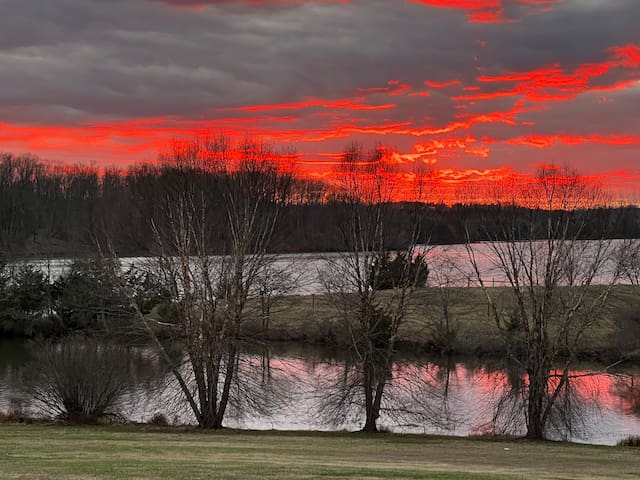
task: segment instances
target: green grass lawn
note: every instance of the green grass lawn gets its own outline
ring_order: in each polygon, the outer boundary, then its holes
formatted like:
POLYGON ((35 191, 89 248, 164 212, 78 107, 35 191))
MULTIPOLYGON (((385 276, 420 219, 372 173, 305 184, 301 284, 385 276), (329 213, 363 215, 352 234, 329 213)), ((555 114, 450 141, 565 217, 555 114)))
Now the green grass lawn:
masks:
POLYGON ((308 479, 313 478, 406 479, 625 479, 640 479, 640 452, 637 448, 603 447, 544 442, 506 441, 382 434, 377 436, 344 433, 242 432, 230 431, 207 433, 135 426, 68 427, 64 426, 0 424, 0 479, 205 479, 214 478, 237 479, 308 479))

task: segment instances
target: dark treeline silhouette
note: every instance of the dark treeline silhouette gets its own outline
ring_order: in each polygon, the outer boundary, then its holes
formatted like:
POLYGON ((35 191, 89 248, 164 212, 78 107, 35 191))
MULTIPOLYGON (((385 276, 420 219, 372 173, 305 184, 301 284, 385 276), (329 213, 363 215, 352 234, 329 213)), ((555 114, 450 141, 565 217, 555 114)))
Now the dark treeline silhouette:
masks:
MULTIPOLYGON (((194 166, 158 165, 133 166, 126 170, 108 169, 102 171, 85 167, 53 167, 32 156, 1 154, 0 159, 0 255, 6 258, 37 256, 75 256, 94 251, 96 244, 109 241, 121 255, 146 255, 152 252, 153 239, 149 219, 158 217, 157 213, 169 193, 186 184, 205 183, 209 192, 209 224, 224 224, 224 209, 215 207, 217 196, 222 204, 220 189, 221 174, 194 166)), ((344 203, 330 185, 317 181, 297 178, 292 182, 290 199, 282 211, 272 249, 279 252, 341 251, 348 247, 339 228, 345 214, 344 203)), ((420 241, 435 244, 465 243, 467 233, 472 240, 487 240, 486 231, 496 231, 485 222, 497 205, 463 204, 449 205, 429 204, 430 215, 423 216, 429 224, 420 229, 424 234, 420 241)), ((610 235, 614 238, 640 237, 640 208, 630 207, 602 208, 591 212, 594 227, 602 220, 608 222, 610 235)), ((413 233, 411 204, 399 202, 390 205, 386 243, 389 249, 405 248, 413 233)), ((224 253, 228 247, 223 228, 211 244, 212 253, 224 253)), ((585 239, 591 235, 588 229, 583 232, 585 239)), ((522 217, 526 218, 527 209, 522 207, 522 217)))

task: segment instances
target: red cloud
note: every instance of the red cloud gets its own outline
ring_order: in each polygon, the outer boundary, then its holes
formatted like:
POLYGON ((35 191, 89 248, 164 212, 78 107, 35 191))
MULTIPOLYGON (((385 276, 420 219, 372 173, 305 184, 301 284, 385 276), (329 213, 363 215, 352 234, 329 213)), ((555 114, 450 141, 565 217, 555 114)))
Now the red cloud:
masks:
POLYGON ((252 105, 222 109, 220 111, 232 111, 255 112, 270 111, 289 110, 313 108, 336 109, 361 110, 384 110, 396 108, 396 104, 371 105, 349 100, 325 101, 318 99, 311 99, 294 103, 272 104, 252 105))
POLYGON ((593 91, 610 91, 621 90, 636 84, 640 78, 640 73, 634 70, 640 66, 640 47, 634 44, 630 44, 621 47, 615 46, 607 50, 610 54, 609 58, 600 63, 583 64, 573 69, 567 69, 558 64, 529 71, 513 72, 505 72, 500 74, 479 76, 477 80, 481 85, 502 84, 512 84, 504 90, 482 91, 482 87, 465 87, 463 90, 477 92, 472 94, 455 96, 452 100, 460 102, 473 102, 513 96, 522 96, 528 100, 536 102, 545 101, 563 101, 572 99, 583 93, 593 91), (626 77, 621 78, 607 75, 618 69, 626 69, 626 77))
POLYGON ((423 83, 428 87, 433 88, 440 89, 455 86, 457 86, 461 84, 460 80, 453 80, 446 82, 438 82, 428 81, 428 80, 423 83))
MULTIPOLYGON (((406 0, 415 3, 419 3, 431 7, 454 9, 462 10, 466 12, 469 23, 511 23, 519 20, 505 17, 505 8, 506 0, 406 0)), ((514 3, 527 7, 527 14, 535 14, 550 11, 554 5, 561 3, 564 0, 514 0, 514 3)))
POLYGON ((619 65, 626 67, 640 67, 640 46, 631 43, 624 46, 615 46, 610 48, 609 51, 612 52, 619 65))
POLYGON ((596 143, 608 145, 640 145, 640 135, 610 135, 608 136, 596 134, 592 135, 569 135, 559 134, 557 135, 532 135, 519 137, 508 140, 507 143, 517 145, 525 145, 540 148, 545 148, 550 147, 559 142, 568 145, 578 145, 586 143, 596 143))
MULTIPOLYGON (((428 7, 459 10, 464 11, 470 23, 510 23, 518 20, 505 17, 505 5, 509 0, 404 0, 408 2, 421 4, 428 7)), ((264 6, 282 4, 313 3, 348 3, 354 0, 155 0, 166 4, 173 8, 200 10, 209 5, 243 3, 258 6, 264 6)), ((548 11, 564 0, 511 0, 516 4, 526 7, 528 14, 534 14, 548 11)))

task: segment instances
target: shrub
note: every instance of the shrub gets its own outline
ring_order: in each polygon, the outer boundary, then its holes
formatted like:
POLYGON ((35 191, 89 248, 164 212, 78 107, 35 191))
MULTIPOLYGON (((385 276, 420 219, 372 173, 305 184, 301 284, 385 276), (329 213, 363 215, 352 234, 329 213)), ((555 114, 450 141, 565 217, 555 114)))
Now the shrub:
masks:
POLYGON ((45 342, 38 350, 26 375, 26 386, 36 403, 47 415, 67 421, 79 423, 94 423, 103 418, 120 416, 123 398, 130 388, 129 357, 127 349, 120 346, 101 344, 95 340, 77 336, 67 338, 58 343, 45 342))
POLYGON ((149 424, 157 426, 168 426, 169 422, 167 418, 164 414, 160 413, 155 413, 151 418, 149 421, 149 424))
MULTIPOLYGON (((68 271, 54 284, 56 301, 55 308, 67 330, 74 331, 106 332, 111 334, 128 333, 134 317, 128 299, 124 297, 113 274, 119 270, 121 266, 112 264, 113 260, 89 259, 74 262, 68 271)), ((169 292, 162 284, 157 276, 150 272, 142 271, 131 267, 120 276, 134 296, 134 300, 143 313, 149 313, 157 306, 169 302, 169 292)))
POLYGON ((72 331, 112 331, 129 323, 131 317, 126 300, 120 294, 112 275, 113 267, 100 259, 88 259, 74 262, 68 271, 55 282, 54 287, 56 301, 55 309, 66 329, 72 331))
POLYGON ((393 256, 388 252, 383 252, 376 261, 376 268, 372 268, 372 275, 376 275, 370 283, 376 287, 373 287, 379 290, 398 288, 412 285, 419 286, 425 286, 429 273, 426 259, 424 255, 417 255, 410 259, 407 253, 403 252, 398 252, 393 256))
POLYGON ((152 272, 137 269, 131 266, 124 275, 124 279, 130 291, 133 295, 136 303, 142 312, 146 314, 150 313, 156 306, 169 304, 172 298, 171 293, 158 276, 152 272))
POLYGON ((636 436, 632 435, 621 440, 617 443, 618 446, 631 447, 640 447, 640 436, 636 435, 636 436))
POLYGON ((441 354, 445 354, 454 352, 458 333, 458 329, 456 325, 450 323, 442 319, 437 319, 427 324, 430 331, 429 339, 427 343, 429 348, 441 354))
POLYGON ((617 313, 616 320, 616 324, 611 336, 611 341, 615 348, 624 354, 631 353, 640 350, 640 312, 634 310, 630 308, 626 308, 617 313))
POLYGON ((25 423, 29 420, 29 416, 26 412, 26 407, 24 399, 19 397, 14 396, 9 398, 8 412, 5 415, 5 420, 12 422, 25 423))
POLYGON ((11 335, 28 336, 40 333, 42 329, 50 323, 51 318, 51 292, 50 285, 44 273, 31 266, 27 265, 10 272, 0 270, 0 332, 11 335))

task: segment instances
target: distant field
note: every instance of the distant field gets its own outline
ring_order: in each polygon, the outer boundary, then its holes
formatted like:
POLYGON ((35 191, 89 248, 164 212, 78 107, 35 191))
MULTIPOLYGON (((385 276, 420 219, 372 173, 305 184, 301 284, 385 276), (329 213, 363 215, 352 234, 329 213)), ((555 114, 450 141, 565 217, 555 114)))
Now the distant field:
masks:
MULTIPOLYGON (((282 297, 274 307, 272 316, 271 339, 298 340, 321 343, 327 339, 340 340, 341 330, 336 323, 335 301, 328 295, 282 297)), ((460 353, 484 353, 489 354, 499 351, 503 345, 502 339, 493 319, 488 317, 487 302, 481 289, 476 287, 464 288, 447 288, 451 320, 456 332, 453 347, 460 353)), ((584 339, 580 347, 585 354, 617 351, 615 332, 617 328, 630 328, 633 323, 625 325, 620 319, 631 315, 640 318, 640 287, 628 286, 615 286, 607 307, 598 323, 584 339)), ((414 343, 427 345, 433 340, 435 326, 442 317, 442 299, 443 289, 423 288, 415 292, 404 328, 404 338, 414 343)), ((510 290, 502 286, 491 289, 502 309, 507 312, 515 306, 510 290)), ((622 332, 621 338, 638 336, 639 332, 622 332)), ((593 287, 594 294, 598 292, 600 287, 593 287)))
POLYGON ((376 436, 343 433, 239 432, 200 433, 132 426, 98 427, 75 427, 5 424, 0 427, 0 479, 74 480, 95 479, 263 479, 335 479, 342 478, 375 479, 467 479, 471 480, 546 479, 636 479, 640 477, 640 453, 637 448, 600 447, 571 444, 412 436, 383 434, 376 436))

